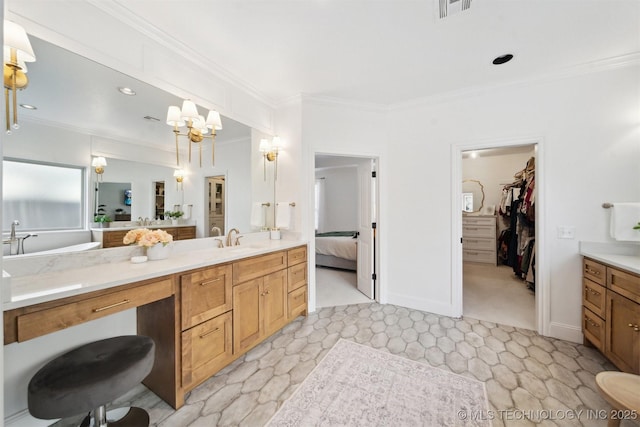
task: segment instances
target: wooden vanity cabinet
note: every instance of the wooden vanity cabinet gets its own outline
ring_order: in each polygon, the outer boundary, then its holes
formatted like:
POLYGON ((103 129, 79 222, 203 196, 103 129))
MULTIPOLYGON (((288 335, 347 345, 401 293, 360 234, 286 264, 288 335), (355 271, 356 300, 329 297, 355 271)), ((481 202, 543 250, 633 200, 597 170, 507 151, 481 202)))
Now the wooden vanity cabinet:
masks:
MULTIPOLYGON (((114 230, 104 229, 102 230, 92 230, 92 240, 97 241, 102 243, 102 248, 120 247, 124 246, 123 239, 129 230, 114 230)), ((196 237, 196 226, 185 226, 183 227, 163 227, 162 229, 173 236, 174 240, 179 240, 192 239, 196 237)), ((154 226, 148 226, 145 228, 154 229, 154 226)))
POLYGON ((583 264, 583 298, 582 323, 585 340, 597 348, 622 371, 640 374, 640 276, 584 257, 583 264))

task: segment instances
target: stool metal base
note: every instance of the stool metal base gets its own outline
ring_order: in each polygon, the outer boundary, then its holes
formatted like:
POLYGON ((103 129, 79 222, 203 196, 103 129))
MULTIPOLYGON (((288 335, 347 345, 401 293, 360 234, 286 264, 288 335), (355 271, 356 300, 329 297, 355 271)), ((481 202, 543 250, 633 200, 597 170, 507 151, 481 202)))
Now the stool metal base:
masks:
POLYGON ((149 415, 144 409, 137 407, 131 407, 117 408, 107 411, 105 410, 105 406, 100 406, 87 416, 82 422, 79 427, 148 427, 150 423, 149 415))

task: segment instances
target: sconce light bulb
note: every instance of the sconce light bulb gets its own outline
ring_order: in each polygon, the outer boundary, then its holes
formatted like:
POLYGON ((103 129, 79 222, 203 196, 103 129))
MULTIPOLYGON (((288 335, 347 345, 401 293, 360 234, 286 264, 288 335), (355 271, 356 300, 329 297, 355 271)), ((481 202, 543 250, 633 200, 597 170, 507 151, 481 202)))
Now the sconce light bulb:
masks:
POLYGON ((18 123, 14 123, 13 126, 14 129, 19 129, 19 127, 20 127, 18 123))
POLYGON ((6 134, 9 135, 13 134, 12 133, 11 130, 6 130, 6 134))

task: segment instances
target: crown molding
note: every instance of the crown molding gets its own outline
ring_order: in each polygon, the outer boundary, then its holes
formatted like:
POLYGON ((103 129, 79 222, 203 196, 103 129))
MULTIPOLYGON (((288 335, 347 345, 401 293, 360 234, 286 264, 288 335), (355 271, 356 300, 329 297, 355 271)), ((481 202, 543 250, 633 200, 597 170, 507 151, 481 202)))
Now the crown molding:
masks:
POLYGON ((142 16, 136 14, 125 6, 125 2, 118 0, 107 2, 100 0, 86 0, 92 6, 108 14, 122 23, 144 35, 150 39, 167 48, 184 59, 198 66, 218 78, 236 87, 270 107, 274 109, 277 103, 272 99, 262 93, 256 88, 249 83, 235 76, 217 63, 202 57, 202 55, 187 45, 176 40, 170 37, 164 32, 150 23, 142 16))
POLYGON ((482 94, 490 91, 512 87, 525 87, 594 73, 632 66, 640 64, 640 52, 634 52, 632 53, 593 61, 575 66, 567 67, 529 78, 513 80, 506 82, 489 85, 473 86, 454 91, 417 98, 409 101, 396 103, 389 105, 389 111, 400 111, 412 108, 429 105, 450 102, 482 94))

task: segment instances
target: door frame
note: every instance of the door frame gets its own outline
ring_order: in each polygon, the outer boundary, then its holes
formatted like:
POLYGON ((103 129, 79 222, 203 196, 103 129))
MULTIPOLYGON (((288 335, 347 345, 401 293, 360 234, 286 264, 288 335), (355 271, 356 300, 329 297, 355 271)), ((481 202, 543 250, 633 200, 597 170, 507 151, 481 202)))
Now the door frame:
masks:
POLYGON ((310 207, 308 214, 309 221, 308 225, 309 237, 308 247, 310 264, 308 272, 309 294, 308 300, 309 312, 316 312, 316 294, 315 289, 316 285, 315 264, 315 230, 314 223, 315 201, 314 193, 316 156, 321 155, 339 157, 349 157, 374 160, 375 162, 376 179, 375 192, 375 215, 372 215, 376 223, 376 227, 374 243, 372 249, 374 256, 374 264, 373 271, 376 275, 374 287, 374 298, 372 301, 383 303, 385 299, 382 296, 382 288, 380 256, 380 244, 381 188, 380 175, 379 175, 381 160, 380 155, 359 153, 359 154, 339 152, 319 151, 311 151, 311 176, 314 176, 310 183, 309 191, 310 207))
POLYGON ((546 253, 546 220, 544 153, 545 144, 543 137, 526 137, 503 140, 492 140, 468 142, 463 142, 451 145, 451 173, 452 203, 452 251, 451 255, 452 263, 452 308, 454 317, 461 317, 463 313, 463 280, 462 245, 462 215, 457 213, 461 213, 462 175, 462 152, 466 151, 505 147, 504 148, 528 145, 535 145, 536 155, 536 198, 535 209, 536 225, 535 229, 536 249, 536 260, 535 323, 537 332, 545 336, 549 336, 550 318, 550 281, 546 253))

